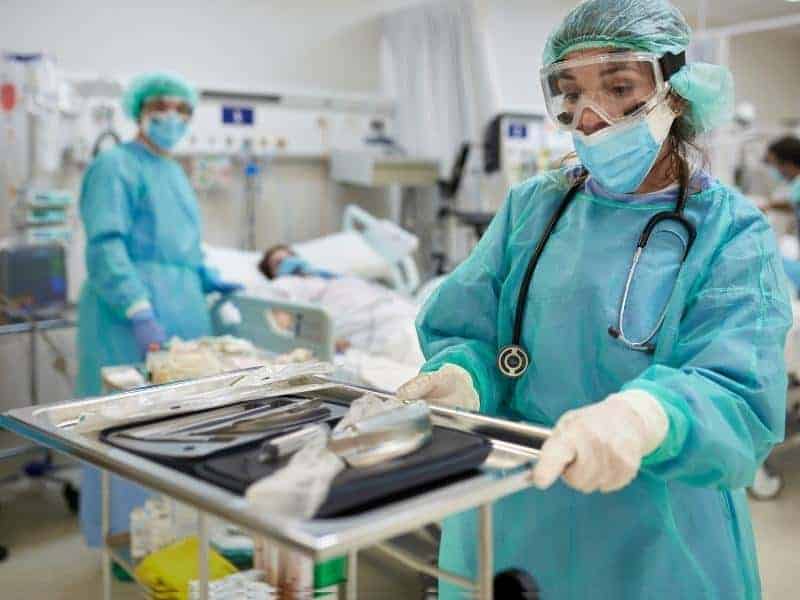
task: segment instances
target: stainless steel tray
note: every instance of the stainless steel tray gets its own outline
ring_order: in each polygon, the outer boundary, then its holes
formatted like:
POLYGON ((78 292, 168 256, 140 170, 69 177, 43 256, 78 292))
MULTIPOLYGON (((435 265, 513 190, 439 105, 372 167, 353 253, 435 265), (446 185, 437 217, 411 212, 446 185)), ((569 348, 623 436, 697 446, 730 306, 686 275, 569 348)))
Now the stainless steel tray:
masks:
MULTIPOLYGON (((0 425, 39 444, 64 453, 131 480, 262 535, 285 547, 303 552, 316 560, 324 560, 372 545, 468 509, 484 505, 530 486, 530 472, 538 454, 536 449, 549 434, 548 429, 442 408, 433 408, 435 423, 464 430, 479 431, 489 435, 493 449, 480 471, 465 479, 348 517, 302 521, 262 513, 251 506, 241 497, 195 478, 99 441, 96 429, 87 428, 80 415, 104 413, 118 414, 123 406, 140 421, 149 410, 172 410, 176 413, 191 410, 189 399, 212 393, 218 407, 244 400, 242 391, 234 386, 246 372, 233 372, 198 380, 157 386, 108 396, 12 410, 0 415, 0 425)), ((311 392, 320 390, 346 401, 362 395, 366 389, 313 376, 299 385, 285 385, 263 391, 262 397, 311 392)), ((131 418, 119 416, 118 424, 131 422, 131 418)), ((102 428, 115 424, 107 419, 102 421, 102 428)))

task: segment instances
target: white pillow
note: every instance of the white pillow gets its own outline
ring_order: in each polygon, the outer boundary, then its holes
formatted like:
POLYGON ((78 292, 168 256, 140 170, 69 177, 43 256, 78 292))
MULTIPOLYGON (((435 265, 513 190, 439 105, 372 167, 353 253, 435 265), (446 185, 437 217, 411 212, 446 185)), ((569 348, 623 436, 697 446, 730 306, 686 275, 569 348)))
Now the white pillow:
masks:
POLYGON ((258 264, 263 253, 255 251, 248 251, 232 248, 224 248, 204 245, 205 263, 209 266, 217 269, 224 281, 242 284, 245 288, 249 288, 261 285, 265 279, 258 269, 258 264))
POLYGON ((352 275, 369 280, 390 280, 392 274, 386 261, 364 241, 363 237, 358 232, 346 231, 292 245, 293 251, 316 267, 329 270, 333 272, 352 275))

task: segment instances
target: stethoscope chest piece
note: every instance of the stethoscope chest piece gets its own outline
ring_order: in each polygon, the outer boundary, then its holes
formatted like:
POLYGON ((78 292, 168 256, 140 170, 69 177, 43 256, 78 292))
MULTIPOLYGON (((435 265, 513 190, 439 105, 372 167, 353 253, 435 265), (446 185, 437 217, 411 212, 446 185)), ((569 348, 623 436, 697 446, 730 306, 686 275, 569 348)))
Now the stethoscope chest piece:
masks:
POLYGON ((511 344, 502 348, 498 354, 497 363, 499 369, 503 375, 512 378, 517 378, 523 375, 529 366, 529 357, 525 350, 520 346, 515 344, 511 344))

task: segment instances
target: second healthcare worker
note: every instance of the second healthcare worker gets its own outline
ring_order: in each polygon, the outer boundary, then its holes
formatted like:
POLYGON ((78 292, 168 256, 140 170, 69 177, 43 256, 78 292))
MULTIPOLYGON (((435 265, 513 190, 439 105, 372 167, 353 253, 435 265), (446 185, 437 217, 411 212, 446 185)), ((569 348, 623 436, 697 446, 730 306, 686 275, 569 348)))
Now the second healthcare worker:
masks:
MULTIPOLYGON (((572 10, 546 43, 541 79, 549 113, 561 129, 572 132, 580 167, 542 174, 514 188, 475 251, 435 292, 418 318, 418 332, 427 361, 422 374, 402 387, 399 394, 553 426, 533 475, 538 490, 523 491, 495 504, 495 569, 526 568, 539 582, 544 598, 573 599, 598 598, 759 598, 761 590, 745 489, 773 445, 783 438, 786 379, 782 350, 791 319, 789 295, 772 232, 757 208, 704 172, 691 151, 691 139, 721 123, 732 111, 733 87, 728 70, 710 64, 684 64, 691 31, 680 12, 665 0, 588 0, 572 10)), ((440 565, 466 576, 476 574, 477 516, 470 511, 445 522, 440 565)), ((442 584, 442 598, 460 598, 453 586, 442 584)))
MULTIPOLYGON (((239 286, 221 281, 215 271, 204 266, 201 245, 201 221, 196 197, 180 164, 171 157, 171 151, 185 134, 197 100, 197 92, 178 75, 151 73, 135 78, 122 99, 126 114, 138 123, 137 138, 100 154, 87 170, 81 190, 80 209, 87 240, 86 257, 88 276, 81 293, 79 308, 78 348, 80 365, 77 393, 81 398, 101 393, 100 368, 106 365, 131 364, 142 361, 148 349, 161 345, 174 335, 187 340, 211 334, 210 318, 205 295, 214 292, 225 294, 235 291, 239 286)), ((100 544, 99 471, 86 468, 81 490, 81 522, 90 546, 100 544)), ((127 530, 129 509, 143 502, 145 490, 114 478, 112 489, 112 531, 127 530)))

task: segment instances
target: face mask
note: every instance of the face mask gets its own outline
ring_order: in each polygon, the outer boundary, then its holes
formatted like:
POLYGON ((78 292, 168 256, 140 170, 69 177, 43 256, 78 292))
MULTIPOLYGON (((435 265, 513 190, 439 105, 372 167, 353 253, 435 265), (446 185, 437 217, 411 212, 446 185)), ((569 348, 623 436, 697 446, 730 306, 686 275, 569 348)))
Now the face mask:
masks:
POLYGON ((783 175, 777 167, 773 165, 768 165, 768 171, 770 179, 777 185, 783 184, 786 181, 783 175))
POLYGON ((185 134, 187 130, 187 121, 179 116, 169 112, 162 115, 146 115, 144 122, 144 129, 147 136, 150 141, 164 151, 170 151, 180 140, 185 134))
POLYGON ((308 274, 325 279, 335 279, 339 277, 336 273, 322 269, 312 269, 308 274))
POLYGON ((288 256, 281 261, 276 272, 278 276, 296 275, 306 275, 312 270, 310 265, 307 261, 295 256, 288 256))
POLYGON ((630 123, 610 126, 589 136, 576 132, 572 134, 576 152, 583 165, 605 190, 615 193, 631 193, 638 189, 654 165, 673 122, 676 116, 665 100, 655 106, 650 113, 630 123))

